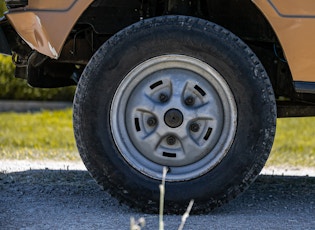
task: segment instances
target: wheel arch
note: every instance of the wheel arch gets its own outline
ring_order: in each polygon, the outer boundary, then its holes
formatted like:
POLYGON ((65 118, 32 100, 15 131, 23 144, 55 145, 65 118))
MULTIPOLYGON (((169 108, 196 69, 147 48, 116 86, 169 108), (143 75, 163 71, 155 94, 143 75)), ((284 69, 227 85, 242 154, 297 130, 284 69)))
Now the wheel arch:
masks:
POLYGON ((5 15, 22 39, 33 49, 38 51, 38 52, 55 59, 58 59, 66 39, 78 19, 93 1, 94 0, 60 0, 56 1, 44 0, 29 0, 28 5, 24 7, 17 8, 13 10, 9 10, 5 15))
POLYGON ((267 71, 269 79, 271 80, 274 91, 277 96, 285 96, 289 98, 294 98, 294 88, 292 75, 290 69, 283 53, 283 48, 274 29, 265 14, 255 5, 253 1, 221 0, 206 0, 207 3, 205 15, 206 19, 226 28, 232 32, 240 38, 250 47, 260 60, 267 71))
POLYGON ((286 2, 278 0, 254 0, 253 2, 265 16, 273 28, 282 46, 292 74, 294 81, 315 82, 314 74, 315 74, 314 68, 311 67, 315 60, 313 44, 315 38, 315 34, 311 30, 315 25, 315 9, 314 4, 312 4, 308 1, 303 0, 299 1, 286 1, 286 2))

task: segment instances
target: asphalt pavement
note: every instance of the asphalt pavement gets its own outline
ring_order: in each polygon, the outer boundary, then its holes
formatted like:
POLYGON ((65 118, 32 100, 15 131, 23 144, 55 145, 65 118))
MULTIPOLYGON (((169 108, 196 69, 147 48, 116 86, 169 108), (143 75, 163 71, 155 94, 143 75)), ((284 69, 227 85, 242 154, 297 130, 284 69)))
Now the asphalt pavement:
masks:
MULTIPOLYGON (((32 162, 23 162, 18 168, 19 162, 2 162, 0 169, 0 229, 102 229, 111 230, 130 229, 129 223, 131 217, 137 218, 144 217, 146 221, 146 229, 158 229, 158 215, 140 213, 120 203, 114 198, 99 188, 82 165, 78 167, 66 162, 53 167, 54 162, 42 162, 40 167, 32 162)), ((315 176, 273 175, 268 174, 259 176, 255 183, 242 195, 224 206, 204 215, 193 215, 188 218, 184 230, 237 229, 315 229, 315 176)), ((165 223, 165 230, 172 229, 178 229, 181 219, 181 215, 168 215, 164 217, 165 223)))

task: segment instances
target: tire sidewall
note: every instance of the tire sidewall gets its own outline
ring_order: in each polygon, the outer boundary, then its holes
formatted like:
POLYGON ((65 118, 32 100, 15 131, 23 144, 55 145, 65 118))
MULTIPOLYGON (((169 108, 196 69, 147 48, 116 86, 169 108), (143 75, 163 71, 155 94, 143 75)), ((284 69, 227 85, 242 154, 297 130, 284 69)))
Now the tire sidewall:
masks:
POLYGON ((75 112, 86 118, 77 125, 80 142, 79 150, 82 157, 92 175, 100 183, 104 183, 111 189, 133 202, 131 197, 137 197, 137 202, 158 201, 159 197, 159 181, 149 178, 131 167, 122 156, 116 146, 111 133, 110 120, 111 103, 114 95, 120 83, 129 72, 135 67, 148 59, 162 55, 173 54, 185 55, 196 58, 206 63, 219 72, 231 89, 237 106, 237 128, 234 141, 226 155, 220 163, 209 172, 202 176, 189 181, 166 183, 166 205, 173 208, 183 201, 186 205, 188 200, 195 199, 203 205, 203 201, 224 202, 228 196, 233 196, 243 190, 253 181, 260 171, 268 157, 273 139, 275 123, 275 105, 270 84, 265 71, 257 58, 249 48, 238 38, 221 27, 209 22, 188 17, 174 17, 170 16, 141 22, 118 33, 104 44, 92 58, 81 78, 78 89, 84 96, 76 97, 77 108, 75 112))

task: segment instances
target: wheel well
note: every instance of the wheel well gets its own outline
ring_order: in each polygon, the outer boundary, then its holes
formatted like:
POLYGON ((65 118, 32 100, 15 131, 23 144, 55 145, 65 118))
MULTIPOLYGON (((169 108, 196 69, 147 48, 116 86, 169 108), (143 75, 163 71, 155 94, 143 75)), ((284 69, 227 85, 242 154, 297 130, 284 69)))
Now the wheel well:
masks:
MULTIPOLYGON (((271 80, 276 96, 294 97, 294 90, 291 73, 282 53, 282 49, 273 30, 266 19, 251 1, 247 0, 139 0, 118 0, 114 1, 104 0, 95 0, 85 12, 81 16, 72 30, 69 35, 62 50, 60 58, 56 61, 47 60, 32 66, 40 70, 29 73, 25 70, 31 56, 34 56, 26 45, 23 46, 23 41, 19 40, 19 50, 12 50, 17 54, 18 60, 17 73, 19 77, 32 80, 35 86, 42 87, 40 83, 36 84, 37 79, 43 78, 39 74, 43 73, 48 68, 50 72, 50 80, 43 87, 50 87, 62 86, 63 84, 60 72, 54 75, 52 65, 64 66, 68 71, 64 78, 73 78, 72 70, 76 71, 74 75, 79 75, 82 71, 77 71, 78 67, 82 70, 92 56, 101 45, 114 34, 124 28, 140 20, 157 16, 173 14, 174 15, 184 15, 198 17, 211 21, 220 25, 231 31, 238 36, 251 47, 254 52, 259 58, 265 67, 271 80), (57 75, 60 82, 57 84, 52 84, 53 80, 57 75), (31 74, 36 76, 27 76, 31 74)), ((76 81, 64 81, 68 84, 76 81)), ((7 39, 15 42, 17 39, 7 39)), ((11 48, 15 45, 10 44, 11 48)))
POLYGON ((281 46, 272 28, 264 16, 251 1, 243 0, 194 0, 196 1, 187 0, 119 0, 114 3, 104 0, 97 0, 81 17, 78 24, 85 24, 90 26, 93 30, 99 40, 95 44, 94 50, 96 50, 101 43, 111 35, 115 33, 129 25, 142 19, 158 16, 171 14, 192 16, 202 18, 216 23, 228 29, 238 36, 250 46, 259 58, 265 67, 271 80, 276 96, 294 97, 294 90, 291 73, 288 65, 285 60, 281 46))

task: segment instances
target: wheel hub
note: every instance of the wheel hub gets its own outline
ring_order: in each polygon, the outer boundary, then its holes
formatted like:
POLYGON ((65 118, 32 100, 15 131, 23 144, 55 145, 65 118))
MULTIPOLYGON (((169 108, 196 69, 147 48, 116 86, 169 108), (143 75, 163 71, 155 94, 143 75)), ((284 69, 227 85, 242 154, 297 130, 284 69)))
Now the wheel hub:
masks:
POLYGON ((165 113, 164 119, 165 123, 171 128, 176 128, 180 126, 183 122, 184 117, 183 116, 182 112, 179 110, 174 108, 169 110, 165 113))

